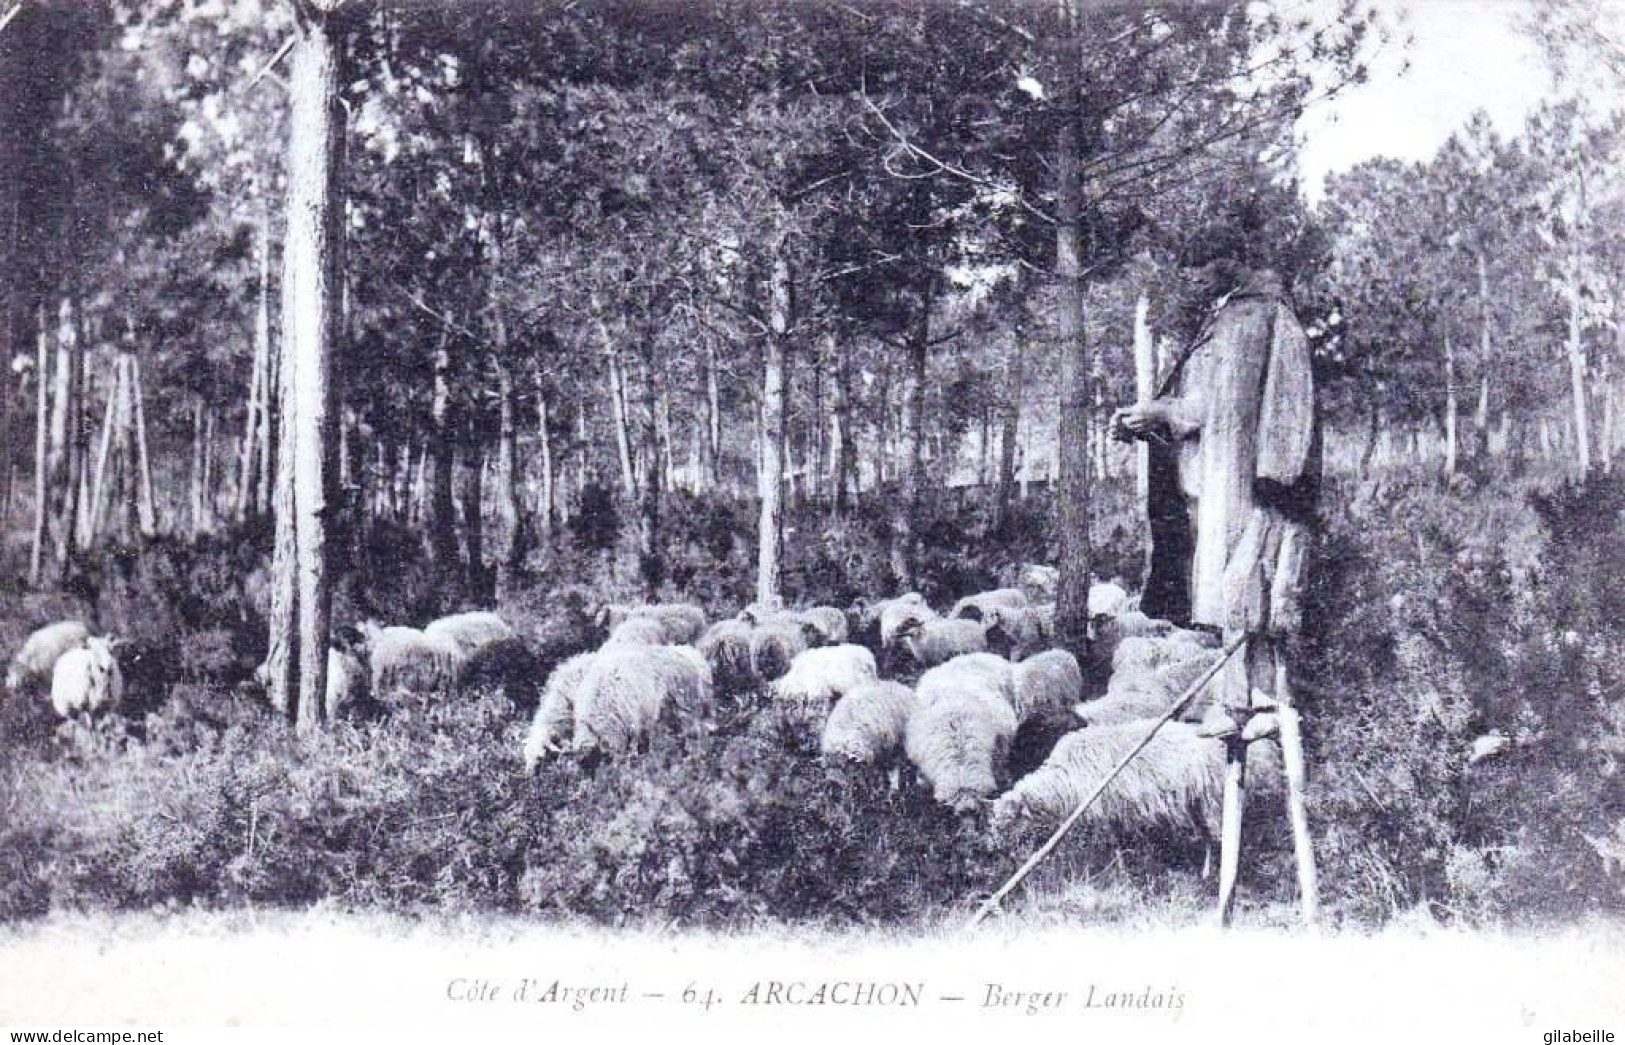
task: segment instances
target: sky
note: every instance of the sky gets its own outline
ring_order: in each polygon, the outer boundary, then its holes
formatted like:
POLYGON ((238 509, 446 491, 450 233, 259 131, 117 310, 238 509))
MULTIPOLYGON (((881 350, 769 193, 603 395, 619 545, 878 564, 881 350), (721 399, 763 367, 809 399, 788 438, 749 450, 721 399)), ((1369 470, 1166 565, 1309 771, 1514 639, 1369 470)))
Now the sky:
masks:
POLYGON ((1300 157, 1303 187, 1312 203, 1320 199, 1326 174, 1343 171, 1372 156, 1385 155, 1410 160, 1429 159, 1452 132, 1462 126, 1473 112, 1483 108, 1503 135, 1516 135, 1526 116, 1550 90, 1550 80, 1536 45, 1517 26, 1529 8, 1526 0, 1379 0, 1377 6, 1390 15, 1398 15, 1415 39, 1407 51, 1396 40, 1374 61, 1369 82, 1307 112, 1298 127, 1304 142, 1300 157), (1400 74, 1404 58, 1409 57, 1410 71, 1400 74))

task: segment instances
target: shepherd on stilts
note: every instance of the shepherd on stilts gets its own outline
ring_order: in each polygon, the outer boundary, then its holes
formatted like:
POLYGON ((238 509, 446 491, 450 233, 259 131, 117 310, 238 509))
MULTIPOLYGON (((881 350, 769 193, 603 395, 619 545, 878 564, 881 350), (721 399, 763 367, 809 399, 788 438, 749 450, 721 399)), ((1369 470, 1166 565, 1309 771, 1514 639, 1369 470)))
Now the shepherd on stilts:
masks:
POLYGON ((1163 521, 1186 506, 1194 523, 1194 542, 1172 542, 1191 556, 1189 565, 1175 564, 1175 572, 1188 572, 1191 623, 1221 631, 1226 648, 1238 643, 1241 655, 1228 659, 1214 685, 1226 715, 1209 729, 1227 744, 1219 887, 1219 919, 1230 922, 1241 850, 1248 744, 1278 733, 1281 744, 1304 920, 1312 925, 1318 912, 1317 880, 1304 800, 1305 771, 1300 722, 1290 688, 1286 646, 1301 624, 1301 600, 1318 491, 1319 447, 1309 343, 1277 277, 1270 271, 1253 272, 1221 260, 1188 271, 1217 300, 1200 334, 1166 379, 1159 397, 1117 410, 1112 427, 1120 438, 1147 440, 1172 450, 1179 483, 1163 485, 1162 498, 1183 497, 1187 505, 1150 504, 1149 515, 1163 521))

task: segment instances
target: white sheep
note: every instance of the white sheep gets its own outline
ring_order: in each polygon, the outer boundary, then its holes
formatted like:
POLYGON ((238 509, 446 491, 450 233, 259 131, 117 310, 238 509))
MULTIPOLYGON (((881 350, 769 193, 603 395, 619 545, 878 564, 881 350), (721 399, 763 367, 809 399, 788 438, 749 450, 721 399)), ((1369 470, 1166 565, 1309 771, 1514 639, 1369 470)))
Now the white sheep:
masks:
POLYGON ((647 742, 664 713, 681 716, 688 722, 708 724, 712 694, 712 678, 704 658, 691 646, 634 647, 608 647, 594 656, 573 699, 575 716, 571 749, 578 754, 595 753, 615 754, 627 752, 647 742))
POLYGON ((977 652, 957 656, 929 669, 922 674, 916 687, 917 699, 923 703, 930 703, 940 695, 970 686, 989 689, 1013 706, 1015 695, 1015 668, 1008 660, 991 653, 977 652))
POLYGON ((697 605, 682 603, 669 604, 609 605, 602 608, 597 616, 597 623, 608 632, 614 632, 620 625, 633 618, 644 618, 656 621, 664 632, 661 644, 677 645, 694 643, 706 629, 707 621, 703 609, 697 605))
POLYGON ((949 618, 964 618, 981 621, 992 607, 1014 608, 1029 606, 1028 596, 1019 588, 1002 588, 976 594, 962 598, 955 603, 948 615, 949 618))
MULTIPOLYGON (((1083 817, 1083 826, 1137 833, 1149 830, 1193 831, 1207 842, 1218 835, 1225 758, 1223 742, 1201 736, 1196 725, 1173 722, 1166 724, 1111 782, 1083 817)), ((1151 720, 1137 721, 1082 729, 1064 736, 1041 767, 1021 779, 995 803, 991 824, 997 833, 1024 819, 1052 825, 1067 817, 1105 778, 1108 772, 1151 730, 1151 720)), ((1258 743, 1250 746, 1249 779, 1258 779, 1262 795, 1279 794, 1279 756, 1274 744, 1258 743)))
POLYGON ((523 755, 527 770, 532 770, 548 755, 562 752, 573 736, 575 723, 575 697, 597 654, 589 652, 572 656, 555 667, 547 681, 524 742, 523 755))
POLYGON ((1027 596, 1031 603, 1054 602, 1058 591, 1059 581, 1059 570, 1054 566, 1030 564, 1020 567, 1016 575, 1016 584, 1027 596))
POLYGON ((913 619, 902 624, 896 633, 896 641, 917 665, 926 668, 941 664, 955 657, 968 653, 986 651, 987 643, 982 627, 978 621, 960 618, 936 618, 928 620, 913 619))
POLYGON ((876 619, 879 627, 879 641, 882 649, 890 650, 896 643, 898 630, 910 622, 936 619, 938 615, 918 593, 911 592, 893 599, 874 604, 878 607, 876 619))
POLYGON ((603 643, 604 648, 615 646, 659 646, 667 644, 668 632, 664 625, 657 619, 651 616, 636 615, 628 618, 613 627, 603 643))
POLYGON ((992 606, 981 620, 989 648, 1002 652, 1012 660, 1017 660, 1051 647, 1054 639, 1055 604, 1049 603, 1022 607, 992 606))
POLYGON ((698 640, 696 647, 706 659, 711 668, 716 685, 723 691, 733 691, 747 687, 753 676, 751 661, 751 626, 742 620, 730 619, 716 622, 698 640))
POLYGON ((54 666, 58 658, 70 649, 80 646, 91 636, 85 624, 76 620, 67 620, 44 626, 31 633, 9 663, 5 683, 8 689, 15 691, 34 685, 43 685, 52 680, 54 666))
POLYGON ((839 645, 847 643, 850 633, 845 613, 837 608, 828 606, 814 606, 799 612, 800 616, 821 634, 823 643, 827 645, 839 645))
POLYGON ((118 709, 123 697, 123 679, 110 642, 104 637, 88 637, 80 645, 66 651, 54 661, 51 682, 51 705, 59 717, 67 718, 76 713, 93 713, 118 709))
POLYGON ((358 626, 364 642, 371 668, 371 689, 375 698, 382 700, 402 692, 432 692, 449 690, 454 686, 462 655, 456 643, 444 635, 431 636, 418 629, 401 626, 380 626, 370 620, 358 626))
POLYGON ((820 754, 828 763, 849 762, 885 766, 895 761, 902 753, 908 722, 915 705, 914 695, 905 685, 892 681, 875 681, 862 684, 850 690, 836 704, 825 723, 820 742, 820 754))
POLYGON ((367 667, 357 655, 349 651, 330 647, 328 657, 325 700, 325 709, 328 720, 336 720, 341 716, 355 712, 365 705, 370 694, 370 674, 367 667))
POLYGON ((803 620, 785 617, 773 617, 752 628, 750 636, 750 660, 752 673, 759 681, 770 682, 783 676, 789 669, 795 657, 804 651, 819 644, 821 636, 812 626, 803 620))
POLYGON ((1087 597, 1086 607, 1088 616, 1092 618, 1103 616, 1116 616, 1127 610, 1129 603, 1129 594, 1120 586, 1111 582, 1096 582, 1090 586, 1087 597))
POLYGON ((464 658, 471 656, 482 648, 515 638, 514 629, 496 613, 487 611, 473 611, 446 616, 431 622, 423 628, 424 634, 432 638, 449 640, 455 644, 464 658))
POLYGON ((1062 650, 1048 650, 1021 661, 1013 666, 1014 692, 1012 703, 1019 726, 1045 714, 1061 715, 1082 696, 1083 680, 1080 666, 1072 653, 1062 650))
POLYGON ((1130 636, 1119 642, 1112 653, 1112 665, 1113 677, 1126 672, 1143 671, 1148 673, 1164 666, 1207 656, 1212 652, 1206 647, 1182 640, 1152 636, 1130 636))
POLYGON ((960 814, 973 810, 984 800, 997 793, 1017 727, 1016 717, 1008 702, 991 688, 967 685, 940 694, 929 703, 917 703, 907 723, 904 750, 931 790, 935 799, 960 814))
POLYGON ((771 684, 772 695, 780 712, 795 722, 807 725, 813 734, 821 732, 832 706, 847 693, 861 685, 876 681, 878 677, 874 655, 866 648, 851 643, 805 650, 794 657, 787 672, 771 684))

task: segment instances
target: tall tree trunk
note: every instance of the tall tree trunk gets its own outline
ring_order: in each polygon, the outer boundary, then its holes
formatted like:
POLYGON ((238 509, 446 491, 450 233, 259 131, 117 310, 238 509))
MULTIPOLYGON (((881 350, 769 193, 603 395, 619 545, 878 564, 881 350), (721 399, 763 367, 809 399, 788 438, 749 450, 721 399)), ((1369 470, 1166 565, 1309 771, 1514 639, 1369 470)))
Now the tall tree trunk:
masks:
POLYGON ((766 606, 779 605, 780 597, 785 436, 786 432, 788 344, 792 305, 790 268, 781 248, 773 263, 770 288, 769 329, 763 343, 764 369, 758 454, 759 465, 758 482, 760 501, 758 549, 757 601, 766 606))
POLYGON ((722 408, 721 401, 718 354, 715 339, 707 337, 706 341, 707 457, 707 467, 710 483, 714 488, 721 485, 722 408))
POLYGON ((607 325, 600 321, 599 326, 604 345, 610 396, 623 491, 628 502, 635 502, 637 495, 637 465, 633 456, 629 412, 626 396, 624 371, 620 364, 616 348, 607 325))
POLYGON ((857 470, 855 430, 851 418, 851 399, 850 376, 844 337, 830 334, 826 343, 831 362, 830 462, 833 512, 843 516, 850 507, 857 470))
POLYGON ((1057 331, 1060 343, 1060 397, 1057 434, 1059 465, 1056 487, 1057 525, 1060 549, 1056 629, 1057 643, 1080 653, 1087 647, 1087 600, 1092 572, 1090 521, 1091 485, 1086 441, 1089 421, 1090 361, 1085 337, 1084 286, 1082 255, 1081 175, 1077 156, 1080 106, 1076 27, 1070 24, 1063 30, 1062 63, 1068 74, 1062 88, 1061 121, 1056 143, 1057 195, 1057 331))
POLYGON ((38 586, 43 580, 44 557, 48 526, 51 483, 49 464, 51 395, 49 329, 44 306, 40 306, 37 314, 36 405, 36 435, 34 473, 34 521, 30 560, 30 584, 38 586))
POLYGON ((551 440, 548 396, 538 364, 536 376, 537 388, 537 417, 541 475, 539 502, 536 511, 539 531, 544 541, 550 543, 554 532, 555 516, 554 459, 551 440))
POLYGON ((663 478, 669 459, 669 437, 662 437, 661 410, 654 373, 644 373, 644 412, 646 420, 639 428, 641 435, 639 456, 645 463, 640 480, 638 503, 637 528, 639 567, 645 598, 653 602, 664 579, 665 567, 661 550, 660 523, 660 506, 662 489, 666 484, 663 478))
POLYGON ((1586 392, 1587 363, 1583 341, 1583 291, 1582 286, 1585 244, 1581 231, 1587 215, 1587 185, 1584 169, 1578 171, 1579 187, 1578 206, 1580 217, 1571 240, 1567 292, 1569 301, 1567 346, 1573 407, 1573 425, 1575 437, 1575 462, 1580 479, 1587 478, 1590 468, 1589 413, 1586 392))
POLYGON ((109 467, 113 447, 114 433, 118 426, 120 409, 122 405, 121 392, 123 373, 123 359, 120 355, 112 360, 111 374, 107 382, 107 396, 93 477, 91 505, 88 515, 89 522, 87 546, 93 544, 99 534, 109 491, 109 467))
POLYGON ((484 475, 486 467, 485 452, 479 441, 471 415, 465 437, 464 460, 464 487, 461 505, 463 518, 464 540, 467 551, 466 589, 481 599, 485 596, 484 532, 483 525, 484 475))
POLYGON ((331 605, 327 574, 327 516, 333 489, 333 424, 337 389, 331 357, 340 315, 343 220, 341 184, 345 119, 338 95, 340 52, 339 30, 329 2, 300 4, 301 23, 289 73, 289 131, 283 287, 284 366, 289 372, 282 409, 293 418, 281 454, 292 458, 290 519, 297 576, 293 634, 273 637, 273 644, 295 649, 297 669, 272 680, 281 707, 291 710, 301 732, 319 728, 324 720, 331 605))
POLYGON ((931 309, 935 294, 934 278, 921 296, 918 312, 908 338, 902 398, 903 416, 900 427, 905 440, 902 490, 894 502, 892 544, 890 551, 891 566, 899 584, 905 590, 915 587, 916 543, 924 480, 925 442, 925 395, 931 309))
POLYGON ((1445 454, 1445 475, 1447 479, 1455 476, 1457 460, 1457 423, 1458 407, 1456 385, 1455 355, 1448 325, 1444 331, 1444 346, 1446 401, 1444 420, 1445 454))
POLYGON ((140 526, 143 536, 152 536, 157 531, 157 514, 147 433, 144 418, 144 386, 138 355, 131 354, 129 369, 133 414, 135 449, 135 459, 133 463, 139 484, 139 512, 140 526))
POLYGON ((1016 466, 1025 382, 1026 333, 1024 324, 1019 318, 1014 328, 1011 351, 1006 370, 1005 395, 1001 420, 1000 443, 1000 461, 996 495, 995 530, 1002 532, 1008 521, 1011 503, 1015 492, 1016 466))
POLYGON ((1472 451, 1473 457, 1482 458, 1489 455, 1490 434, 1489 425, 1489 394, 1490 374, 1494 371, 1491 307, 1487 260, 1483 251, 1477 251, 1476 262, 1480 306, 1479 357, 1479 393, 1474 414, 1475 440, 1472 451))
POLYGON ((453 492, 454 421, 449 374, 450 365, 449 334, 442 331, 434 357, 434 383, 431 407, 431 434, 425 450, 425 459, 432 457, 429 498, 429 536, 431 553, 442 581, 449 582, 458 572, 457 560, 458 552, 453 492))
POLYGON ((517 421, 515 384, 506 349, 505 324, 502 344, 497 349, 499 428, 495 479, 497 535, 495 583, 498 598, 505 598, 509 590, 523 550, 520 538, 521 514, 518 485, 517 421))

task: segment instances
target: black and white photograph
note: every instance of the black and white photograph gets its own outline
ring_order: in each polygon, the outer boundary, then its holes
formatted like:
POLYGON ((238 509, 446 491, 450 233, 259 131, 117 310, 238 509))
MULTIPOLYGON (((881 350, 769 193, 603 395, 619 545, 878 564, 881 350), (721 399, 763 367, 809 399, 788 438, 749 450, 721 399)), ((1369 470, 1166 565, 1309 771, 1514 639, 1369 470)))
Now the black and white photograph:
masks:
POLYGON ((439 1039, 461 1027, 520 1042, 625 1030, 711 1041, 781 1032, 1165 1041, 1322 1039, 1608 1042, 1625 1033, 1625 10, 1623 0, 0 0, 0 1000, 8 1041, 187 1041, 210 1028, 402 1028, 439 1039))

